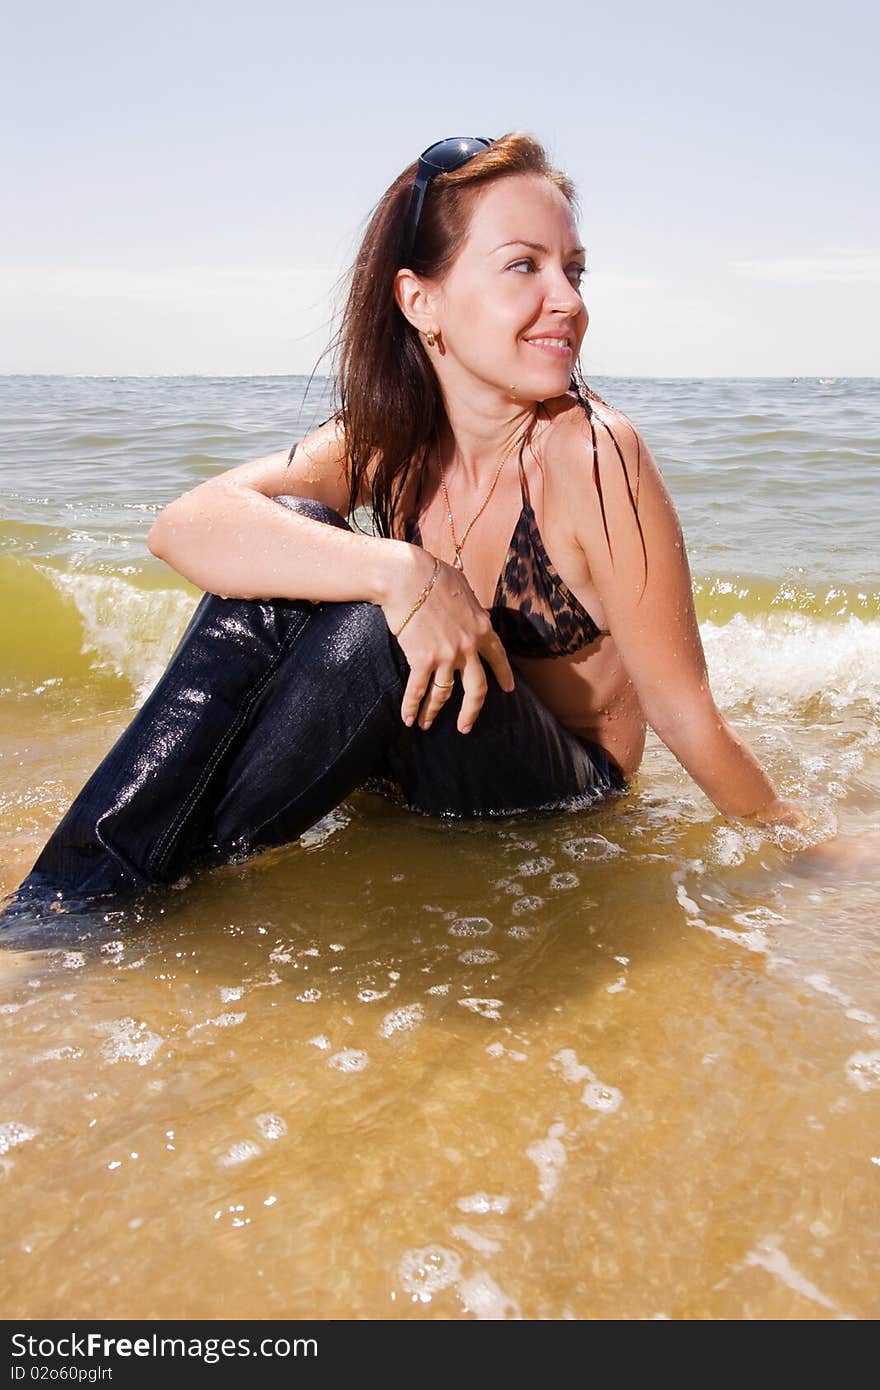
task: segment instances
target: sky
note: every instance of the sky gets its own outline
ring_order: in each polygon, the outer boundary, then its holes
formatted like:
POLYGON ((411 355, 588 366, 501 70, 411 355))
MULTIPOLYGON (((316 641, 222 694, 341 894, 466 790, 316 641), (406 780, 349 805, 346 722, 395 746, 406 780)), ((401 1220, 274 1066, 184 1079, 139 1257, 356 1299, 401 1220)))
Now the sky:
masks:
POLYGON ((93 375, 240 375, 327 372, 325 350, 340 303, 339 284, 375 204, 400 171, 428 145, 445 136, 527 130, 578 186, 589 271, 582 288, 591 319, 581 358, 585 374, 633 377, 880 376, 880 223, 878 219, 878 7, 872 3, 635 3, 486 1, 434 6, 256 0, 249 3, 24 3, 7 6, 0 46, 0 115, 5 136, 0 199, 0 372, 93 375))

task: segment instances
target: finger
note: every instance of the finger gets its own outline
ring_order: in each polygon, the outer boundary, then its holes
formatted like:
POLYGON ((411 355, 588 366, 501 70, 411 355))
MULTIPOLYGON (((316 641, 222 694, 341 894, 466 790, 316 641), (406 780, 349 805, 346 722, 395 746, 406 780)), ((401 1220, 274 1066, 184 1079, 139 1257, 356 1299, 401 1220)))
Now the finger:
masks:
POLYGON ((410 726, 415 722, 423 698, 427 689, 431 674, 430 668, 415 669, 411 668, 410 675, 405 689, 401 707, 401 715, 404 723, 410 726))
POLYGON ((506 691, 510 692, 515 689, 514 675, 503 645, 493 630, 479 645, 480 654, 484 657, 490 666, 500 686, 506 691))
POLYGON ((454 692, 455 686, 455 669, 450 667, 439 667, 434 673, 428 688, 427 695, 422 705, 419 718, 419 724, 422 729, 429 728, 437 714, 454 692))
POLYGON ((462 676, 464 695, 457 722, 457 729, 462 733, 469 732, 481 710, 488 688, 488 684, 483 666, 478 656, 474 655, 467 660, 462 676))

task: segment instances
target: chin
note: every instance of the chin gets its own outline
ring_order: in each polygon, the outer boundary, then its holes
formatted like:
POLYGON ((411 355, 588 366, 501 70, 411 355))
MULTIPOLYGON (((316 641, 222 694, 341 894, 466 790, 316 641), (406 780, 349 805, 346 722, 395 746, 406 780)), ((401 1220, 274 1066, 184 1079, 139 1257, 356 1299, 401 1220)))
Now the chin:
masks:
POLYGON ((533 373, 517 382, 517 396, 522 399, 531 398, 537 401, 563 395, 569 390, 571 382, 571 369, 557 369, 553 371, 546 371, 539 374, 533 373))

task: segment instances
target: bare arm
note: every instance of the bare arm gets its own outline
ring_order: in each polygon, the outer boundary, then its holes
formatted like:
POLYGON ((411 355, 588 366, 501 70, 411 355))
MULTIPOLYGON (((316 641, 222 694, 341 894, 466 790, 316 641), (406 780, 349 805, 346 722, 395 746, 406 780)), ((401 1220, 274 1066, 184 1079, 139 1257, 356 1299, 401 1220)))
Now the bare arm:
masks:
POLYGON ((274 495, 291 494, 318 499, 345 515, 348 501, 348 486, 343 469, 343 442, 333 420, 298 445, 290 463, 287 450, 250 461, 206 481, 169 504, 156 519, 147 537, 150 550, 202 589, 228 597, 386 602, 394 585, 417 593, 422 570, 407 544, 354 533, 305 517, 273 502, 274 495))
POLYGON ((486 615, 462 577, 448 565, 441 564, 429 597, 401 630, 404 621, 434 572, 434 556, 408 542, 364 535, 300 515, 271 500, 287 493, 320 500, 345 516, 350 496, 344 463, 344 441, 335 421, 328 422, 299 445, 289 463, 286 450, 226 471, 182 495, 158 515, 147 537, 150 550, 199 587, 223 597, 302 599, 314 601, 366 601, 381 606, 391 631, 397 634, 411 671, 401 707, 402 718, 411 725, 421 710, 423 720, 433 718, 453 687, 454 671, 461 671, 464 694, 457 725, 465 732, 477 718, 488 688, 480 657, 488 661, 503 688, 513 689, 513 676, 503 648, 486 615), (431 684, 434 673, 443 686, 431 684))
MULTIPOLYGON (((690 572, 679 520, 652 454, 633 426, 621 415, 608 420, 623 454, 623 466, 603 421, 604 413, 595 418, 601 487, 612 555, 605 534, 598 492, 591 477, 582 490, 581 525, 585 550, 617 649, 634 686, 647 722, 715 805, 725 814, 798 824, 804 819, 797 807, 779 800, 775 787, 752 752, 730 727, 712 697, 693 601, 690 572), (638 499, 638 516, 644 539, 644 553, 626 484, 638 499)), ((580 437, 580 454, 592 463, 592 443, 588 422, 579 420, 576 427, 580 437)))

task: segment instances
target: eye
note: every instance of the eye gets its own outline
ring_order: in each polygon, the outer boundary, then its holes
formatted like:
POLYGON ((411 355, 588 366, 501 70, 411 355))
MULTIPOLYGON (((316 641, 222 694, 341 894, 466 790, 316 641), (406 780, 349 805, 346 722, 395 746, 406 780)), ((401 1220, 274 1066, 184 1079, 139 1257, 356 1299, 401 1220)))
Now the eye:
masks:
MULTIPOLYGON (((533 257, 527 257, 512 263, 507 268, 512 270, 527 272, 536 270, 536 263, 533 257)), ((581 282, 586 273, 586 267, 575 264, 566 272, 576 288, 580 287, 581 282)))

